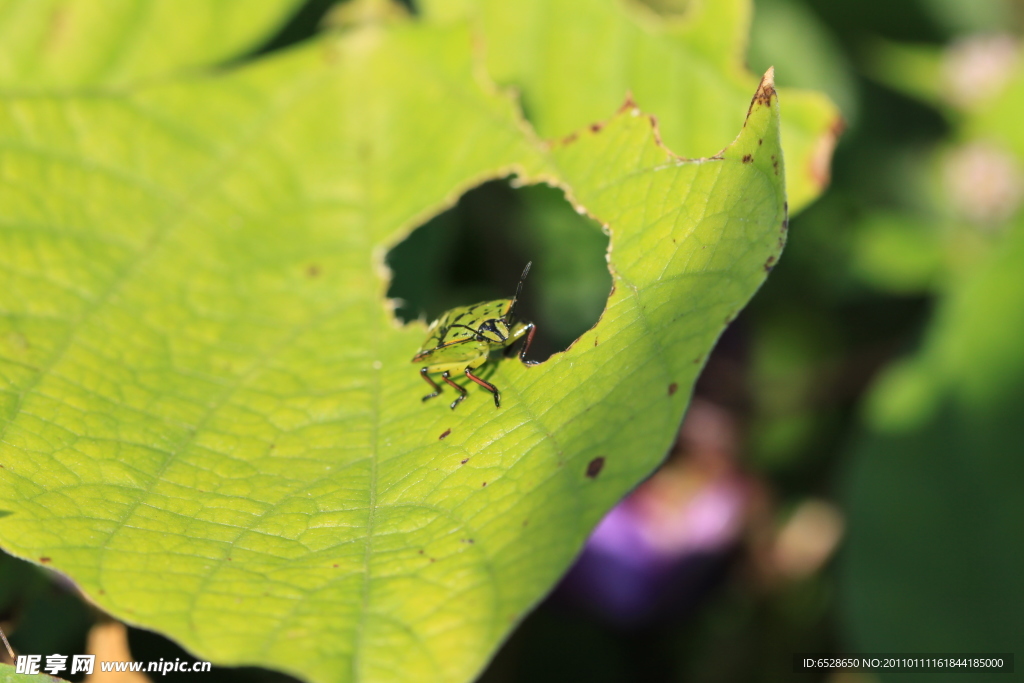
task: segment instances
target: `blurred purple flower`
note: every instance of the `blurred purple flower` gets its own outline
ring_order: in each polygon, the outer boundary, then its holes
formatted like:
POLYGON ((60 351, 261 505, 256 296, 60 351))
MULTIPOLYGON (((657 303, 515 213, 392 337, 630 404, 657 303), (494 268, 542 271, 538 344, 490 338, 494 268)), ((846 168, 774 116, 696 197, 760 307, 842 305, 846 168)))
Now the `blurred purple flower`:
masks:
POLYGON ((576 564, 563 582, 562 593, 596 611, 611 621, 625 625, 636 624, 656 616, 665 609, 676 608, 699 597, 726 553, 734 545, 742 526, 746 503, 745 486, 734 478, 712 478, 702 481, 692 472, 677 466, 662 471, 612 510, 594 531, 576 564))

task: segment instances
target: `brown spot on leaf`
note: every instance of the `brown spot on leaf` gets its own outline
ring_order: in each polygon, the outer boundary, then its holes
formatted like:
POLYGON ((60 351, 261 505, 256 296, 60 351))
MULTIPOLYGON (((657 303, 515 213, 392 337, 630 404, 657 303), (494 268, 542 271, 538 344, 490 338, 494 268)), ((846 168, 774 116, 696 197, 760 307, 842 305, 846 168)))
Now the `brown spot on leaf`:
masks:
POLYGON ((774 266, 776 260, 776 256, 772 255, 768 257, 768 258, 764 266, 765 272, 770 272, 774 266))
POLYGON ((589 462, 586 469, 586 476, 593 479, 597 477, 604 467, 605 459, 603 456, 599 456, 589 462))
POLYGON ((591 132, 596 133, 600 132, 602 129, 604 124, 602 123, 591 123, 590 128, 591 132))
POLYGON ((467 463, 469 458, 464 458, 466 459, 461 460, 460 464, 464 464, 463 465, 467 463))
POLYGON ((312 264, 307 267, 306 272, 307 277, 311 278, 315 278, 319 276, 321 272, 320 266, 316 264, 312 264))
POLYGON ((668 386, 668 395, 671 396, 675 394, 678 388, 678 385, 675 381, 668 386))
POLYGON ((747 154, 743 156, 742 161, 744 163, 748 163, 748 164, 753 162, 753 157, 751 154, 747 154))
MULTIPOLYGON (((598 338, 595 334, 594 344, 595 348, 598 344, 598 338)), ((0 467, 2 467, 1 465, 0 467)))
POLYGON ((758 143, 759 146, 763 145, 763 139, 759 138, 758 143))
POLYGON ((331 566, 334 568, 338 568, 339 566, 339 564, 336 564, 336 563, 331 566))
POLYGON ((39 562, 46 564, 51 562, 52 561, 50 557, 46 556, 43 556, 39 558, 39 562))
POLYGON ((578 134, 574 132, 566 136, 562 140, 562 144, 569 144, 575 142, 578 136, 578 134))
MULTIPOLYGON (((748 108, 747 117, 749 117, 755 105, 765 106, 770 105, 772 99, 777 94, 774 85, 774 68, 770 68, 762 78, 757 90, 754 95, 748 108)), ((745 120, 744 126, 747 124, 745 120)))
POLYGON ((418 550, 419 555, 420 554, 424 554, 424 550, 423 549, 419 549, 421 550, 418 550))
POLYGON ((483 483, 482 481, 482 487, 486 487, 487 483, 485 480, 483 483))
POLYGON ((434 563, 436 561, 435 558, 432 557, 428 560, 432 563, 434 563))
POLYGON ((451 428, 447 429, 439 436, 439 440, 442 440, 449 436, 451 432, 451 428))

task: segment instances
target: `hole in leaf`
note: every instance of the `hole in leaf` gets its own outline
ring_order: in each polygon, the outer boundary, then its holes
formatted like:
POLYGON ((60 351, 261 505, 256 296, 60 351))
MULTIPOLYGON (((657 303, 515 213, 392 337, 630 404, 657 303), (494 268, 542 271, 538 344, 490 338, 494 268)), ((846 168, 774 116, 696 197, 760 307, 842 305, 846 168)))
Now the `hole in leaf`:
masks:
POLYGON ((395 315, 405 323, 421 317, 430 322, 449 309, 492 299, 511 298, 520 274, 527 261, 534 262, 523 288, 520 305, 523 317, 537 324, 537 333, 528 357, 538 361, 564 349, 598 321, 609 294, 612 282, 605 258, 609 239, 596 222, 575 212, 561 190, 544 185, 514 188, 507 179, 486 183, 465 193, 456 205, 415 230, 387 254, 386 261, 394 274, 387 296, 401 301, 395 315))

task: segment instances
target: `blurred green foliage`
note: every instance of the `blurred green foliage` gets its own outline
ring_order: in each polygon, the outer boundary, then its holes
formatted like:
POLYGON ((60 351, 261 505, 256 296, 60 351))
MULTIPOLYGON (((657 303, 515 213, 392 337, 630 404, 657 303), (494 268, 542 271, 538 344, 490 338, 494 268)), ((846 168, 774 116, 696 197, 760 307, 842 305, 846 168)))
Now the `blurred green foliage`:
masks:
MULTIPOLYGON (((833 464, 820 470, 844 503, 850 534, 838 562, 839 601, 833 608, 843 651, 1010 651, 1024 639, 1024 513, 1019 488, 1024 464, 1024 422, 1018 418, 1024 389, 1024 255, 1020 212, 1023 100, 1019 37, 1019 3, 943 1, 887 4, 896 11, 848 15, 854 3, 818 3, 816 8, 846 45, 850 61, 859 71, 860 106, 855 125, 836 155, 836 184, 820 203, 794 222, 795 235, 805 228, 835 269, 828 274, 805 261, 804 285, 829 293, 826 322, 814 337, 827 340, 858 309, 904 311, 904 317, 861 330, 881 352, 865 370, 877 378, 850 395, 848 418, 837 425, 827 409, 806 404, 808 420, 837 426, 835 445, 820 455, 833 464), (919 21, 896 21, 916 13, 919 21)), ((841 364, 848 364, 867 348, 863 342, 835 350, 841 364)), ((789 257, 813 258, 795 237, 789 257)), ((989 680, 975 674, 963 674, 957 680, 989 680)), ((766 341, 767 322, 755 336, 766 341)), ((904 680, 903 676, 886 674, 880 680, 904 680)))
MULTIPOLYGON (((1024 74, 1018 54, 1024 8, 1018 2, 953 0, 841 2, 826 0, 757 0, 748 60, 753 71, 776 65, 780 84, 820 88, 839 102, 848 126, 838 146, 830 191, 793 220, 788 250, 767 284, 719 345, 697 392, 727 404, 745 419, 747 464, 770 485, 782 506, 813 494, 839 500, 849 530, 835 562, 819 575, 767 590, 751 579, 749 559, 738 561, 700 608, 634 634, 567 620, 564 606, 549 605, 527 622, 494 667, 493 680, 553 680, 533 658, 561 661, 560 669, 592 671, 596 680, 642 680, 753 681, 795 680, 786 657, 793 652, 924 651, 1008 651, 1024 640, 1024 509, 1019 491, 1024 459, 1024 422, 1018 417, 1024 392, 1024 343, 1019 169, 1024 159, 1024 74), (587 641, 603 652, 597 662, 572 654, 588 629, 587 641)), ((949 675, 948 680, 985 680, 976 674, 949 675)))

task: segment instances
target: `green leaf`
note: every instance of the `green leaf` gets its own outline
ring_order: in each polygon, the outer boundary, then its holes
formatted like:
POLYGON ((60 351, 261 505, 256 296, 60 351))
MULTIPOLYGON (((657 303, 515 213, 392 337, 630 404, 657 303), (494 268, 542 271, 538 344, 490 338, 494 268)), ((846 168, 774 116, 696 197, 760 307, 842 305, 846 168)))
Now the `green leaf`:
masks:
POLYGON ((63 679, 45 674, 17 674, 14 666, 8 664, 0 663, 0 683, 64 683, 63 679))
POLYGON ((45 97, 8 94, 0 106, 0 496, 10 514, 0 519, 0 539, 8 551, 69 574, 93 602, 117 617, 167 634, 206 660, 278 668, 314 681, 410 680, 465 681, 477 673, 507 633, 559 578, 601 516, 660 462, 674 438, 696 376, 717 337, 762 283, 785 241, 786 210, 777 100, 770 72, 761 83, 736 142, 711 159, 681 160, 661 146, 654 121, 629 103, 608 121, 553 145, 538 140, 507 96, 495 90, 477 69, 467 28, 411 25, 365 27, 230 71, 97 95, 45 97), (531 368, 512 360, 492 364, 490 379, 504 392, 501 410, 476 387, 458 410, 420 400, 426 389, 410 359, 426 335, 423 323, 399 326, 387 310, 384 251, 476 183, 513 173, 526 183, 554 183, 609 231, 614 289, 600 321, 569 350, 531 368))
MULTIPOLYGON (((938 296, 919 351, 890 365, 875 382, 866 402, 865 427, 855 440, 842 491, 849 516, 849 538, 840 559, 840 616, 852 651, 1012 652, 1024 636, 1024 501, 1018 491, 1024 472, 1024 429, 1019 415, 1024 393, 1024 269, 1024 217, 1016 206, 1019 182, 1012 164, 1003 161, 1001 144, 1019 157, 1024 148, 1019 122, 1024 103, 1020 73, 1012 78, 1016 51, 989 37, 956 57, 987 55, 986 78, 968 70, 942 96, 962 108, 956 138, 985 142, 972 153, 975 162, 933 169, 945 181, 939 207, 949 214, 951 178, 960 180, 963 188, 1010 186, 1002 195, 977 193, 971 200, 980 210, 971 222, 950 225, 937 210, 927 220, 876 216, 862 228, 861 270, 892 289, 930 286, 938 296), (977 168, 996 180, 982 185, 972 181, 977 168), (1000 217, 981 221, 978 214, 1000 217), (1000 215, 1014 213, 1005 223, 1000 215)), ((938 77, 940 62, 934 48, 886 47, 898 59, 888 80, 926 94, 925 84, 938 77)), ((962 680, 1000 680, 998 675, 973 672, 962 680)), ((889 673, 884 681, 914 680, 913 674, 889 673)))
MULTIPOLYGON (((479 43, 486 56, 488 72, 499 83, 515 87, 521 94, 527 116, 542 137, 556 139, 606 117, 628 91, 643 109, 656 115, 666 145, 677 152, 693 156, 714 154, 741 124, 756 78, 744 68, 751 4, 748 0, 692 0, 682 18, 663 19, 632 2, 604 0, 588 3, 584 12, 576 0, 523 0, 512 3, 501 0, 423 0, 426 18, 439 24, 470 17, 479 32, 479 43)), ((788 163, 787 189, 791 210, 799 211, 822 192, 828 181, 832 149, 843 124, 835 105, 820 92, 780 89, 787 113, 782 122, 784 148, 788 163)))
MULTIPOLYGON (((845 551, 841 556, 841 608, 850 651, 955 652, 1014 652, 1024 634, 1024 534, 1020 533, 1024 509, 1018 486, 1023 474, 1024 430, 1020 429, 1019 407, 1024 397, 1021 384, 1010 402, 982 418, 946 402, 919 428, 901 433, 869 433, 858 439, 844 487, 845 507, 849 512, 849 531, 845 551)), ((985 681, 1002 679, 997 675, 974 672, 956 680, 985 681)), ((916 680, 911 674, 886 676, 885 681, 916 680)))
POLYGON ((930 290, 945 274, 945 257, 944 232, 936 223, 911 216, 889 212, 875 212, 864 217, 857 226, 853 244, 851 270, 867 283, 881 290, 901 294, 913 294, 930 290))
POLYGON ((24 93, 93 87, 120 87, 224 60, 254 46, 280 24, 281 20, 301 3, 297 0, 248 0, 244 4, 227 0, 71 0, 0 0, 0 45, 4 45, 0 68, 0 88, 24 93))
POLYGON ((879 384, 869 397, 868 416, 870 424, 879 431, 900 431, 898 421, 891 423, 894 415, 913 415, 923 419, 946 398, 973 413, 991 411, 1007 402, 1024 384, 1024 360, 1019 352, 1024 335, 1024 276, 1019 267, 1024 255, 1024 221, 1018 218, 1001 241, 998 249, 991 249, 985 258, 954 282, 940 302, 935 318, 928 329, 923 348, 914 356, 897 364, 881 377, 879 384))
MULTIPOLYGON (((857 438, 844 488, 850 522, 849 540, 841 562, 843 619, 854 650, 1013 652, 1024 633, 1024 533, 1021 528, 1024 506, 1018 485, 1024 475, 1024 435, 1019 410, 1024 398, 1024 363, 1019 352, 1024 339, 1024 224, 1019 217, 1000 246, 943 297, 919 353, 887 369, 870 396, 867 430, 857 438), (984 567, 984 580, 978 581, 979 567, 984 567)), ((970 680, 997 680, 998 676, 972 673, 970 680)))
POLYGON ((908 44, 879 39, 875 39, 866 46, 866 70, 871 77, 897 91, 916 98, 930 105, 938 107, 948 105, 949 101, 949 85, 943 75, 943 65, 944 53, 942 48, 927 44, 908 44))

